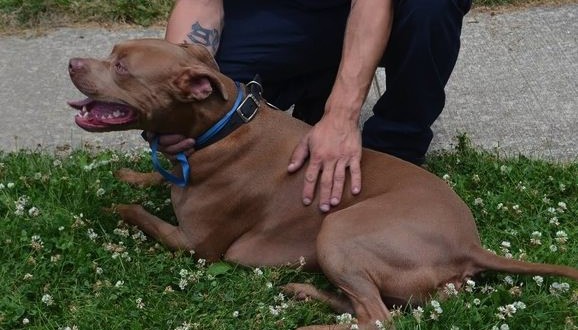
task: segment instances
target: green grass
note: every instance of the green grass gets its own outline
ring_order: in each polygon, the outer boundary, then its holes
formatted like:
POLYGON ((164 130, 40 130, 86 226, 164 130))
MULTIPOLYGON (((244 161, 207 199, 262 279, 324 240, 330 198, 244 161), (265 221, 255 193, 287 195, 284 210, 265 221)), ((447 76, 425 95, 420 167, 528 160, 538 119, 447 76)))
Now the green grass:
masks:
MULTIPOLYGON (((46 28, 64 25, 91 23, 111 24, 126 23, 147 26, 154 24, 165 24, 174 1, 170 0, 0 0, 0 32, 31 28, 46 28)), ((549 0, 474 0, 474 6, 525 5, 531 3, 540 3, 549 0)))
MULTIPOLYGON (((291 281, 303 281, 330 288, 323 276, 289 269, 262 268, 263 273, 227 263, 201 265, 188 253, 172 253, 119 222, 119 217, 106 209, 114 203, 138 202, 162 218, 175 221, 168 199, 168 187, 136 189, 115 180, 112 173, 123 166, 150 171, 150 158, 145 153, 126 155, 107 151, 94 154, 81 150, 59 157, 28 151, 0 154, 0 325, 0 329, 58 329, 76 326, 80 329, 185 329, 188 323, 191 329, 293 329, 297 326, 333 322, 336 317, 325 305, 314 302, 299 302, 280 296, 280 286, 291 281)), ((578 163, 557 165, 521 157, 507 158, 470 148, 463 137, 455 151, 434 156, 428 164, 431 170, 448 181, 472 208, 477 220, 484 245, 500 254, 510 253, 516 258, 578 266, 578 163), (555 234, 562 230, 569 236, 566 243, 557 242, 555 234), (531 244, 532 232, 541 232, 541 245, 531 244), (504 251, 505 240, 512 245, 504 251)), ((530 276, 511 276, 513 284, 506 284, 506 274, 486 274, 477 280, 473 292, 463 292, 440 304, 443 311, 437 320, 430 320, 432 305, 425 306, 421 322, 417 323, 411 308, 401 310, 395 318, 398 329, 487 329, 507 323, 510 329, 575 329, 578 324, 578 292, 576 283, 563 278, 545 277, 541 286, 530 276), (522 301, 527 306, 501 321, 496 315, 499 307, 522 301), (553 294, 551 287, 554 282, 570 284, 570 290, 553 294)))

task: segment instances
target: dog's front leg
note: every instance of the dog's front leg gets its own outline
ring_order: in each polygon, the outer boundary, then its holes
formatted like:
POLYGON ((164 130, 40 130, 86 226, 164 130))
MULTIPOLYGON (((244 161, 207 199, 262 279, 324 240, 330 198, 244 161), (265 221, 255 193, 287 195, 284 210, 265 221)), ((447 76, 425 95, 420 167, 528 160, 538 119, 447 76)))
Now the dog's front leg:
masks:
POLYGON ((137 226, 141 230, 170 249, 173 250, 179 250, 190 251, 194 249, 193 243, 179 227, 172 225, 157 217, 147 212, 142 206, 134 204, 128 205, 117 205, 116 210, 125 222, 131 225, 137 226))
POLYGON ((160 173, 156 172, 145 173, 139 172, 127 168, 123 168, 115 172, 115 177, 119 179, 120 181, 143 188, 158 185, 166 181, 160 173))

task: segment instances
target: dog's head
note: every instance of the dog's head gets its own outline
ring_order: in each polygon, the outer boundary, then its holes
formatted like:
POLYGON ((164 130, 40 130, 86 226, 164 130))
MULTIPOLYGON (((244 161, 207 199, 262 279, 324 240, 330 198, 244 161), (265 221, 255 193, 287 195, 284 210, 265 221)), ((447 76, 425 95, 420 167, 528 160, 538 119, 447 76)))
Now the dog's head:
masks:
POLYGON ((115 46, 108 58, 101 60, 86 58, 74 58, 70 60, 68 69, 72 82, 88 98, 78 101, 72 101, 68 104, 79 111, 75 119, 77 125, 86 130, 100 132, 133 129, 144 129, 159 132, 183 132, 183 122, 191 123, 199 119, 198 105, 210 99, 216 102, 226 102, 229 98, 225 76, 221 75, 215 61, 209 52, 203 46, 190 44, 176 45, 160 39, 143 39, 123 42, 115 46))

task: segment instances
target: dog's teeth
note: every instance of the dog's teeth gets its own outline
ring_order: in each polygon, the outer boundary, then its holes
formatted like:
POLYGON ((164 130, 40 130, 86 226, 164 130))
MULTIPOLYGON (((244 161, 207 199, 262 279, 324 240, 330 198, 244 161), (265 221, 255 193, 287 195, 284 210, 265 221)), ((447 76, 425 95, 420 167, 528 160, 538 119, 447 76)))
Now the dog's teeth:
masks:
POLYGON ((85 113, 87 110, 87 108, 85 104, 82 108, 82 112, 85 113))
POLYGON ((117 110, 115 110, 112 115, 114 118, 117 118, 121 116, 122 114, 123 113, 117 110))

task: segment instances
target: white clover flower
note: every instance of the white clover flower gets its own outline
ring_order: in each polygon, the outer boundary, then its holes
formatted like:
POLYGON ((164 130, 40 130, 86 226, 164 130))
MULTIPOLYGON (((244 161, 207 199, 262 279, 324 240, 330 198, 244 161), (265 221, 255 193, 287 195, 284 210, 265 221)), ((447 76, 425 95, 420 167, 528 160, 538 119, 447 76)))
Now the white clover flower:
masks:
POLYGON ((25 280, 31 280, 33 277, 33 275, 29 273, 28 273, 24 275, 23 278, 25 280))
POLYGON ((384 324, 379 320, 376 320, 375 323, 376 328, 379 330, 384 330, 385 328, 384 324))
POLYGON ((567 293, 570 289, 570 288, 569 284, 564 282, 562 283, 555 282, 551 284, 549 288, 549 292, 554 295, 558 295, 560 294, 567 293))
POLYGON ((34 217, 36 217, 40 215, 40 211, 39 209, 35 207, 31 207, 28 211, 29 216, 34 217))
POLYGON ((550 246, 549 248, 551 252, 557 252, 558 248, 556 245, 550 245, 550 246))
POLYGON ((285 295, 284 297, 283 293, 279 293, 278 295, 274 297, 274 301, 277 302, 281 302, 285 300, 285 295))
POLYGON ((103 188, 99 188, 96 192, 96 196, 98 197, 102 197, 105 193, 105 190, 103 188))
POLYGON ((413 309, 412 310, 412 315, 417 322, 420 323, 423 316, 424 311, 422 307, 419 306, 413 309))
POLYGON ((526 309, 526 304, 520 301, 517 301, 512 304, 517 310, 522 310, 526 309))
POLYGON ((87 233, 88 237, 91 241, 95 241, 98 237, 99 236, 92 228, 88 228, 87 233))
POLYGON ((506 174, 510 172, 511 170, 511 168, 509 166, 503 165, 500 167, 500 171, 502 174, 506 174))
POLYGON ((502 247, 505 248, 509 248, 511 247, 511 243, 508 241, 502 241, 501 244, 502 247))
POLYGON ((560 225, 559 221, 557 217, 553 217, 549 220, 549 224, 551 224, 555 226, 559 226, 560 225))
POLYGON ((519 214, 519 213, 523 212, 520 210, 520 206, 516 204, 512 206, 512 208, 515 212, 519 214))
POLYGON ((22 321, 23 326, 24 325, 28 325, 30 321, 29 320, 28 318, 24 318, 22 321))
POLYGON ((478 197, 479 198, 475 198, 474 203, 474 205, 479 206, 483 206, 484 204, 484 202, 482 198, 478 197))
MULTIPOLYGON (((133 240, 143 242, 147 241, 147 237, 146 236, 142 231, 138 230, 130 237, 133 239, 133 240)), ((194 254, 194 250, 191 254, 192 255, 194 254)))
POLYGON ((344 314, 337 315, 336 318, 336 322, 339 324, 351 324, 353 321, 353 317, 351 314, 347 313, 342 313, 344 314))
POLYGON ((115 284, 114 286, 117 288, 119 288, 123 287, 124 283, 124 281, 120 280, 118 280, 115 284))
POLYGON ((15 184, 12 182, 8 182, 10 183, 7 183, 6 187, 9 189, 11 189, 15 187, 15 184))
POLYGON ((269 312, 274 316, 278 316, 281 312, 280 308, 277 308, 280 306, 269 306, 269 312))
POLYGON ((498 307, 499 314, 503 317, 498 316, 498 318, 503 319, 504 319, 507 317, 513 317, 513 316, 517 311, 516 307, 512 304, 507 304, 509 305, 498 307))
POLYGON ((95 271, 97 275, 102 275, 103 273, 103 269, 100 267, 96 267, 95 271))
POLYGON ((136 307, 139 309, 144 309, 145 305, 142 300, 142 298, 137 298, 135 302, 136 302, 136 307))
POLYGON ((458 295, 458 292, 456 288, 455 289, 455 284, 451 283, 446 283, 443 290, 446 295, 450 296, 454 296, 458 295))
POLYGON ((473 302, 474 305, 479 306, 481 304, 481 300, 477 298, 474 298, 472 302, 473 302))
POLYGON ((542 244, 540 238, 541 240, 542 234, 542 233, 538 231, 534 231, 531 235, 530 243, 534 245, 540 245, 542 244))
POLYGON ((0 190, 1 190, 5 189, 5 185, 2 183, 0 183, 0 190))
POLYGON ((562 213, 567 210, 567 206, 565 202, 560 202, 557 204, 559 208, 558 207, 558 211, 562 213))
POLYGON ((263 274, 263 271, 259 268, 255 268, 253 271, 255 275, 260 276, 264 275, 263 274))
POLYGON ((474 291, 476 284, 474 280, 468 279, 467 281, 466 279, 466 284, 465 291, 470 293, 474 291))
POLYGON ((113 233, 119 236, 124 237, 128 237, 130 234, 128 229, 124 228, 115 228, 113 231, 113 233))
POLYGON ((197 265, 200 269, 201 268, 205 267, 206 263, 206 259, 199 258, 197 261, 197 265))
POLYGON ((562 231, 558 231, 557 233, 556 231, 556 236, 555 240, 560 244, 564 244, 566 243, 568 239, 568 235, 566 232, 562 231))
POLYGON ((174 329, 175 330, 191 330, 193 328, 193 324, 188 322, 183 322, 182 325, 174 329))
POLYGON ((437 300, 432 300, 430 303, 434 310, 434 314, 438 314, 432 319, 437 320, 437 316, 438 316, 443 313, 443 310, 440 304, 437 300))
POLYGON ((560 183, 559 186, 560 191, 563 192, 566 190, 566 185, 562 183, 560 183))
POLYGON ((360 327, 356 324, 351 324, 350 327, 351 330, 358 330, 359 328, 360 327))
POLYGON ((272 282, 267 282, 266 285, 267 290, 268 289, 272 289, 273 287, 273 286, 272 282))
POLYGON ((181 278, 178 285, 181 290, 184 290, 188 284, 188 282, 186 278, 181 278))
POLYGON ((546 196, 545 195, 542 199, 543 203, 548 204, 552 201, 546 196))
POLYGON ((536 283, 538 286, 542 286, 544 280, 542 276, 539 276, 537 275, 531 278, 536 282, 536 283))
POLYGON ((472 177, 472 180, 477 183, 481 181, 479 176, 478 174, 474 174, 472 177))
POLYGON ((62 165, 62 164, 61 160, 57 159, 53 161, 53 166, 56 167, 61 167, 62 165))
POLYGON ((34 235, 31 237, 31 241, 30 246, 35 250, 40 250, 44 248, 44 243, 40 236, 38 235, 34 235))
POLYGON ((505 324, 505 323, 501 325, 499 329, 500 330, 508 330, 510 329, 508 325, 509 324, 505 324))
POLYGON ((550 207, 547 209, 547 213, 548 212, 552 214, 556 214, 556 209, 554 207, 550 207))
POLYGON ((510 286, 514 284, 514 281, 512 277, 508 275, 509 276, 505 276, 504 281, 506 284, 510 285, 510 286))
POLYGON ((233 317, 236 318, 239 316, 239 312, 238 311, 234 311, 232 314, 233 317))
POLYGON ((299 259, 299 263, 300 267, 302 267, 306 265, 306 260, 304 256, 300 256, 299 259))
POLYGON ((49 306, 53 305, 54 301, 52 296, 48 294, 44 294, 41 299, 42 302, 48 306, 49 306))

